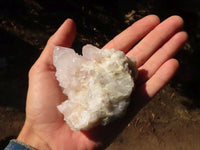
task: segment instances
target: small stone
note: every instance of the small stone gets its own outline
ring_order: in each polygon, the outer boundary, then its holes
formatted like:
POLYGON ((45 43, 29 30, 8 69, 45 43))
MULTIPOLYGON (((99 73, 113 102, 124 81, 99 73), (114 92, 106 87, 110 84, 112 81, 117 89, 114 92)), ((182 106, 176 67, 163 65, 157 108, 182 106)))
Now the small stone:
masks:
POLYGON ((59 84, 62 88, 65 95, 69 98, 57 107, 60 112, 64 115, 64 119, 71 128, 71 129, 76 131, 81 130, 88 130, 98 125, 105 125, 112 121, 121 116, 125 113, 130 101, 130 96, 134 88, 134 78, 136 75, 135 59, 131 58, 132 59, 127 58, 123 52, 118 50, 110 49, 100 49, 91 45, 87 45, 83 47, 83 56, 77 54, 74 50, 70 48, 60 47, 59 46, 55 47, 53 58, 53 62, 56 69, 56 77, 59 82, 59 84))

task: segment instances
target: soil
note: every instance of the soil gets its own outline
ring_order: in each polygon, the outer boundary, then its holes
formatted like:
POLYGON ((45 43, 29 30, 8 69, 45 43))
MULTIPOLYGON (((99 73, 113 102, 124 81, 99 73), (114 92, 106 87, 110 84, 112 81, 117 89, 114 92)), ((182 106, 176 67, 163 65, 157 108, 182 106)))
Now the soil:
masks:
POLYGON ((79 50, 85 43, 91 43, 99 47, 101 47, 119 33, 134 22, 143 17, 149 14, 157 14, 163 20, 172 15, 180 15, 185 21, 184 29, 189 33, 189 40, 175 57, 180 61, 180 68, 174 78, 146 105, 132 118, 132 120, 122 132, 107 148, 107 150, 147 150, 180 150, 200 150, 200 94, 199 81, 200 72, 199 70, 200 62, 199 58, 200 54, 200 0, 165 0, 161 1, 151 0, 146 1, 142 0, 138 1, 124 0, 113 1, 99 0, 92 1, 88 0, 83 1, 79 0, 75 1, 69 0, 45 1, 33 0, 2 0, 0 3, 0 149, 4 148, 12 138, 16 138, 24 122, 25 116, 25 111, 26 95, 28 84, 28 71, 40 54, 48 39, 66 18, 70 18, 74 19, 77 25, 77 37, 72 47, 79 50))

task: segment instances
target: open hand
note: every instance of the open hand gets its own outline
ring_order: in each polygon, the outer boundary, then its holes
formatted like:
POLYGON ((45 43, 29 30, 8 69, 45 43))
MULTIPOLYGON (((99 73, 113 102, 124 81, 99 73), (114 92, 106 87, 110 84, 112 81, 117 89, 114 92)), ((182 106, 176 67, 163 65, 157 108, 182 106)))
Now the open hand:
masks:
MULTIPOLYGON (((66 99, 62 92, 55 77, 55 68, 53 65, 53 51, 55 46, 71 47, 75 37, 76 31, 75 23, 71 19, 67 19, 57 31, 49 40, 44 50, 41 55, 32 67, 29 73, 29 85, 26 108, 26 118, 24 126, 18 137, 19 140, 28 144, 38 149, 46 150, 50 149, 57 150, 64 150, 68 149, 72 150, 81 149, 81 150, 98 148, 107 144, 104 140, 107 139, 109 132, 106 132, 112 124, 108 127, 99 127, 87 132, 80 131, 76 132, 72 131, 63 119, 62 114, 57 110, 56 106, 66 99)), ((135 90, 134 95, 138 102, 147 102, 167 83, 177 70, 178 66, 178 61, 172 58, 177 52, 187 39, 187 34, 181 30, 183 25, 183 20, 177 16, 172 16, 161 23, 158 17, 154 15, 150 15, 138 21, 117 36, 107 44, 103 48, 112 48, 122 50, 129 56, 133 56, 136 58, 139 76, 138 77, 135 90)), ((115 127, 112 127, 112 132, 115 132, 115 127)))

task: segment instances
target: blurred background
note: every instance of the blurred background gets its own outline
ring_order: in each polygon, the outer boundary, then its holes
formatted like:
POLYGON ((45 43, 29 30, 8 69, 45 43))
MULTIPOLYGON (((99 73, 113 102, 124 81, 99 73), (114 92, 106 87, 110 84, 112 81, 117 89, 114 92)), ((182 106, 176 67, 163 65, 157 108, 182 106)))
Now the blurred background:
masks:
POLYGON ((175 57, 180 61, 180 68, 175 76, 165 88, 156 95, 154 99, 139 111, 126 128, 107 149, 110 150, 147 150, 169 150, 175 150, 179 149, 188 150, 200 150, 200 79, 200 4, 200 0, 194 0, 131 0, 56 0, 0 0, 0 149, 4 148, 12 138, 16 138, 23 124, 25 116, 25 111, 26 95, 28 84, 28 71, 40 54, 49 38, 64 21, 67 18, 72 18, 76 22, 77 28, 77 36, 72 47, 78 50, 87 43, 91 43, 99 47, 103 46, 115 36, 137 20, 149 14, 156 14, 163 20, 172 15, 180 15, 185 21, 184 29, 189 33, 189 40, 175 57))

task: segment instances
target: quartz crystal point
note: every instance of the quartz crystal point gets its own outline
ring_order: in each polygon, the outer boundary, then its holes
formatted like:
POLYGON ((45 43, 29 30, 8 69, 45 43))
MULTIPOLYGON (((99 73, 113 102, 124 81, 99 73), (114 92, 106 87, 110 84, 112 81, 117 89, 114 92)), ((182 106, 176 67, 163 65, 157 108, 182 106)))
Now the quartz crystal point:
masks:
POLYGON ((124 114, 129 103, 129 98, 131 94, 134 87, 134 77, 136 73, 135 64, 135 59, 131 58, 132 59, 127 58, 123 52, 118 50, 110 49, 99 49, 91 45, 84 46, 82 51, 83 55, 78 55, 74 50, 70 48, 60 47, 59 46, 55 47, 53 58, 53 62, 56 69, 56 77, 59 82, 59 84, 62 88, 65 95, 69 98, 57 107, 60 112, 64 115, 64 119, 71 128, 73 130, 88 130, 93 127, 100 124, 105 125, 124 114))

